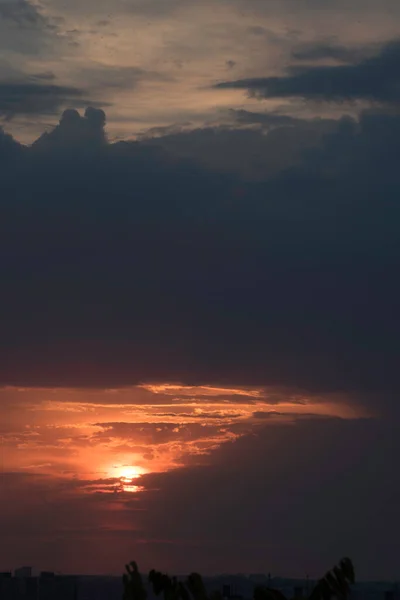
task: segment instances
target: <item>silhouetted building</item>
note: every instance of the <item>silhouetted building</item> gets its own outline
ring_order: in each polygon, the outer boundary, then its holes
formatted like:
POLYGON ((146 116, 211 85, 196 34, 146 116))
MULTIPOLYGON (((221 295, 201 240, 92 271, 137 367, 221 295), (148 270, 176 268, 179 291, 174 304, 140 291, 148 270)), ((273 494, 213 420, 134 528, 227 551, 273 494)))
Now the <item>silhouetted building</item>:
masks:
POLYGON ((248 577, 251 582, 257 584, 265 584, 266 582, 266 575, 261 573, 260 574, 256 573, 254 574, 250 574, 249 577, 248 577))
POLYGON ((11 572, 4 572, 0 574, 0 600, 14 600, 17 598, 16 581, 12 576, 11 572))
POLYGON ((29 577, 24 579, 25 587, 25 600, 37 600, 38 598, 38 581, 37 577, 29 577))
POLYGON ((27 578, 32 577, 32 567, 26 566, 24 566, 19 568, 14 571, 14 576, 18 578, 27 578))

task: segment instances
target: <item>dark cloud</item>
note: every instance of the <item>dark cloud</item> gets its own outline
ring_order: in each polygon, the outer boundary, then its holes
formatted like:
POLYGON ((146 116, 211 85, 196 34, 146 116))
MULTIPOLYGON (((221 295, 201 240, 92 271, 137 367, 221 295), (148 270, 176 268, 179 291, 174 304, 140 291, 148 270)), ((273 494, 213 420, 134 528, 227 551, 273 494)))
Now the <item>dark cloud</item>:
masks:
POLYGON ((42 14, 35 5, 27 0, 2 0, 0 3, 0 19, 11 21, 21 27, 25 27, 30 28, 34 27, 43 28, 51 27, 50 23, 42 14))
MULTIPOLYGON (((249 95, 260 99, 267 98, 280 98, 295 97, 334 102, 361 100, 372 102, 397 105, 400 99, 399 73, 400 57, 400 42, 396 40, 383 46, 378 54, 357 60, 352 64, 348 64, 333 66, 293 66, 288 69, 287 75, 246 79, 218 83, 214 87, 218 89, 244 89, 248 91, 249 95)), ((309 58, 325 57, 326 58, 343 57, 346 53, 344 48, 324 47, 318 46, 308 49, 305 54, 309 58)), ((355 59, 357 55, 355 51, 349 51, 345 60, 355 59)))
POLYGON ((32 82, 26 82, 2 81, 0 84, 0 116, 8 118, 12 118, 18 115, 33 115, 56 114, 62 106, 70 105, 76 107, 80 107, 87 104, 83 90, 74 87, 32 82))
MULTIPOLYGON (((79 573, 120 572, 133 550, 132 545, 138 538, 137 527, 126 521, 126 517, 121 509, 122 496, 104 492, 116 484, 116 480, 81 480, 62 477, 47 477, 34 474, 9 473, 5 472, 2 475, 2 493, 0 505, 4 522, 8 526, 2 531, 7 551, 0 556, 4 566, 10 569, 34 557, 37 565, 50 570, 79 573), (115 548, 110 559, 110 544, 115 548), (96 485, 102 492, 96 494, 96 485), (108 550, 102 550, 103 543, 108 550)), ((133 501, 130 510, 130 516, 134 513, 133 501)))
POLYGON ((23 148, 14 139, 10 134, 7 134, 0 126, 0 160, 6 162, 17 159, 23 152, 23 148))
POLYGON ((396 517, 400 488, 400 479, 394 458, 400 449, 395 424, 367 420, 347 421, 332 419, 313 419, 292 425, 277 425, 223 446, 213 456, 213 461, 205 467, 190 468, 170 473, 145 476, 143 480, 147 486, 158 490, 145 496, 146 510, 141 521, 149 541, 158 538, 179 540, 183 552, 178 548, 169 556, 154 544, 154 562, 158 559, 165 569, 174 569, 178 561, 182 571, 191 570, 193 563, 200 572, 225 572, 228 564, 230 572, 270 572, 274 575, 284 575, 317 577, 346 552, 355 562, 357 579, 392 579, 397 571, 396 561, 399 530, 396 517))
MULTIPOLYGON (((105 440, 119 438, 129 440, 136 445, 144 443, 154 447, 160 444, 166 444, 172 441, 181 443, 189 441, 204 440, 209 446, 212 436, 219 435, 221 426, 217 425, 207 425, 203 423, 186 423, 180 422, 179 414, 177 417, 177 423, 171 423, 166 422, 156 423, 141 422, 131 423, 127 422, 111 423, 95 423, 96 426, 103 428, 103 431, 93 434, 93 440, 105 440)), ((230 430, 238 431, 238 427, 241 431, 250 429, 248 424, 234 424, 229 427, 230 430)))
POLYGON ((235 413, 221 412, 215 411, 214 412, 188 413, 183 412, 169 413, 158 413, 157 416, 160 417, 172 417, 177 419, 181 418, 182 419, 210 419, 227 420, 239 418, 242 415, 235 413))
MULTIPOLYGON (((400 260, 398 237, 400 179, 397 164, 400 122, 397 115, 367 112, 359 120, 343 119, 321 139, 318 149, 305 151, 301 161, 262 181, 247 181, 236 174, 222 174, 171 153, 167 145, 145 142, 107 144, 104 137, 104 113, 90 110, 85 118, 68 111, 54 133, 8 162, 0 178, 1 211, 0 236, 2 291, 1 298, 0 379, 3 384, 117 386, 153 381, 183 382, 190 384, 283 386, 318 392, 347 392, 377 410, 396 409, 398 392, 399 318, 400 287, 396 275, 400 260)), ((271 157, 278 147, 285 149, 285 127, 273 129, 276 141, 269 149, 271 157)), ((209 134, 210 146, 220 133, 209 134)))
POLYGON ((237 123, 250 124, 259 124, 267 127, 295 125, 300 125, 303 123, 302 119, 296 118, 288 115, 276 114, 269 112, 254 112, 242 109, 230 109, 229 113, 237 123))
POLYGON ((287 419, 295 418, 296 419, 302 418, 303 419, 309 419, 313 418, 320 419, 319 415, 313 415, 312 413, 298 412, 283 412, 271 410, 272 411, 256 411, 252 413, 254 418, 263 420, 266 419, 271 419, 279 417, 284 417, 287 419))
POLYGON ((230 109, 226 114, 227 120, 232 122, 228 126, 202 128, 190 131, 177 131, 176 128, 152 131, 152 135, 163 136, 152 141, 146 138, 147 143, 164 147, 170 153, 178 158, 187 157, 214 171, 222 172, 239 173, 249 178, 265 179, 287 168, 288 164, 294 165, 300 161, 306 150, 319 145, 324 135, 335 128, 335 120, 321 119, 310 122, 274 113, 270 114, 230 109), (257 127, 258 131, 250 130, 257 127), (298 127, 292 127, 296 123, 298 127))
POLYGON ((352 48, 335 44, 325 43, 321 43, 319 44, 305 44, 300 46, 292 51, 292 57, 298 60, 307 61, 314 61, 330 59, 348 63, 356 63, 364 60, 372 52, 372 48, 362 48, 356 47, 352 48))
POLYGON ((265 28, 261 26, 249 26, 247 30, 250 34, 258 36, 267 36, 268 34, 268 30, 265 28))
POLYGON ((46 71, 38 73, 37 73, 32 76, 35 79, 43 80, 48 81, 52 81, 56 79, 56 75, 51 71, 46 71))
POLYGON ((76 109, 69 109, 65 110, 59 123, 50 133, 45 133, 33 143, 33 147, 39 150, 43 149, 46 153, 51 146, 56 149, 62 147, 68 148, 76 150, 83 149, 83 151, 91 147, 106 144, 105 128, 106 117, 103 110, 95 107, 88 107, 82 117, 76 109))
POLYGON ((3 518, 0 557, 5 569, 26 562, 34 555, 37 566, 66 572, 119 573, 128 559, 137 559, 144 572, 155 566, 174 573, 185 573, 195 569, 201 572, 270 572, 274 575, 318 577, 344 554, 349 554, 355 562, 357 579, 395 579, 397 572, 399 526, 397 515, 400 492, 400 480, 396 460, 400 450, 396 422, 369 420, 312 419, 286 425, 276 424, 221 447, 210 457, 204 456, 202 466, 190 466, 165 473, 148 474, 138 480, 146 491, 138 494, 107 494, 118 482, 113 478, 97 479, 38 476, 34 473, 3 473, 0 506, 3 518))
POLYGON ((37 3, 33 3, 28 0, 0 0, 0 46, 3 51, 4 58, 12 64, 18 55, 41 56, 50 52, 54 54, 59 47, 62 38, 58 36, 61 18, 50 18, 37 3))
POLYGON ((149 0, 148 2, 144 3, 139 0, 128 0, 124 5, 124 9, 125 11, 135 15, 151 18, 161 19, 171 15, 185 5, 185 0, 149 0))

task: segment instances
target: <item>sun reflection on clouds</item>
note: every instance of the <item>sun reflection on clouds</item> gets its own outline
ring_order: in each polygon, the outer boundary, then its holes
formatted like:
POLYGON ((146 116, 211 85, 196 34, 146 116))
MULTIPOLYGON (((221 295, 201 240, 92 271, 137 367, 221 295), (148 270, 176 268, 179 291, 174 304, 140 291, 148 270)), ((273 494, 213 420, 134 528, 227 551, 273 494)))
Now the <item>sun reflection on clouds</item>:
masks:
POLYGON ((115 478, 119 481, 120 491, 131 493, 136 493, 144 490, 144 488, 136 483, 139 478, 144 474, 148 472, 145 468, 137 465, 113 465, 109 473, 110 477, 115 478))
POLYGON ((119 478, 122 482, 128 483, 132 482, 132 480, 136 479, 147 472, 145 468, 135 465, 114 465, 110 471, 110 476, 119 478))
POLYGON ((173 384, 146 384, 137 387, 150 391, 155 394, 159 394, 187 396, 211 396, 229 396, 234 395, 258 398, 262 397, 263 393, 263 390, 257 389, 233 388, 228 388, 209 386, 188 386, 173 384))
POLYGON ((146 487, 146 474, 162 473, 186 466, 212 462, 215 450, 248 434, 278 423, 293 423, 300 419, 328 417, 353 418, 364 416, 342 398, 326 397, 309 397, 288 391, 163 384, 149 384, 118 390, 96 390, 28 389, 0 388, 0 420, 2 427, 5 466, 7 470, 81 481, 80 493, 138 493, 146 487))

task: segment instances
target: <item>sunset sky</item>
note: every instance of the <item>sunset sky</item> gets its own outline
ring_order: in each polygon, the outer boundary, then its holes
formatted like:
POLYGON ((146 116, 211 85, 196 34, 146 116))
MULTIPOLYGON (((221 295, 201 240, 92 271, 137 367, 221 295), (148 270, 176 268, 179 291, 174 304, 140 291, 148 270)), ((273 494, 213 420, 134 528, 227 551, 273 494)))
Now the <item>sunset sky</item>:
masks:
POLYGON ((120 573, 128 560, 174 573, 267 572, 278 575, 317 577, 346 554, 353 558, 359 578, 396 578, 400 551, 399 499, 400 289, 400 2, 396 0, 179 0, 0 0, 0 452, 0 571, 26 564, 67 573, 120 573))

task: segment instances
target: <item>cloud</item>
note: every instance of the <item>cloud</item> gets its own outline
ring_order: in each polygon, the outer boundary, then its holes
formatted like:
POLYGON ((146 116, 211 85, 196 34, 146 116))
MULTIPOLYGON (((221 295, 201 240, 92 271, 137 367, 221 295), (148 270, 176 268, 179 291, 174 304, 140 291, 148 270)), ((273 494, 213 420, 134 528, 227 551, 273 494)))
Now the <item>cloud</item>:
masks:
POLYGON ((316 43, 312 44, 304 44, 296 49, 293 49, 291 54, 293 59, 304 61, 314 61, 331 59, 347 63, 357 63, 362 61, 370 54, 374 54, 371 48, 347 47, 336 44, 324 43, 316 43))
MULTIPOLYGON (((100 21, 101 28, 105 22, 119 14, 123 14, 125 18, 131 16, 147 19, 151 18, 161 21, 177 12, 188 3, 183 0, 149 0, 145 3, 140 0, 129 0, 117 2, 112 7, 107 0, 102 0, 99 4, 98 15, 104 16, 100 21)), ((58 8, 62 8, 64 13, 71 13, 75 15, 80 13, 87 14, 88 11, 78 1, 72 1, 66 8, 59 0, 55 0, 52 4, 58 8)))
POLYGON ((185 5, 184 0, 150 0, 144 4, 144 3, 139 0, 130 0, 125 3, 125 11, 147 17, 161 19, 175 12, 183 6, 185 5))
POLYGON ((278 425, 270 427, 226 445, 214 453, 212 464, 167 473, 144 476, 145 484, 158 490, 145 495, 146 511, 141 522, 154 555, 167 569, 174 570, 178 555, 181 572, 189 571, 194 563, 201 572, 225 572, 229 564, 229 572, 264 572, 266 563, 270 573, 315 578, 345 552, 354 558, 358 579, 391 578, 396 571, 395 557, 395 535, 392 529, 395 518, 400 482, 394 459, 398 444, 392 424, 372 420, 344 421, 340 420, 310 419, 291 425, 278 425), (175 540, 186 550, 182 553, 177 549, 170 556, 151 542, 157 538, 175 540), (371 466, 376 480, 371 484, 371 466), (377 547, 382 558, 377 560, 377 547))
POLYGON ((187 396, 206 398, 210 401, 214 396, 218 399, 237 396, 241 397, 245 397, 246 402, 250 402, 252 398, 257 399, 263 398, 263 390, 239 388, 235 389, 223 387, 197 386, 188 386, 168 384, 161 384, 155 385, 148 384, 140 387, 156 394, 175 395, 182 397, 187 396))
POLYGON ((0 3, 0 18, 2 19, 11 21, 21 27, 35 27, 44 28, 51 27, 49 23, 36 6, 27 0, 2 0, 0 3))
MULTIPOLYGON (((2 561, 9 568, 13 568, 25 560, 34 556, 36 564, 57 571, 84 573, 96 573, 106 570, 119 574, 131 551, 132 541, 138 538, 138 527, 126 521, 119 496, 107 493, 89 494, 84 491, 89 487, 97 484, 104 490, 112 484, 112 480, 85 481, 60 477, 39 476, 31 473, 6 473, 2 474, 3 482, 3 492, 0 505, 7 527, 4 531, 4 538, 7 542, 7 555, 2 555, 2 561), (108 546, 108 550, 103 553, 98 546, 100 540, 108 546), (116 554, 110 559, 109 550, 110 544, 115 545, 116 554)), ((135 511, 131 505, 130 516, 135 511)))
POLYGON ((300 125, 303 120, 288 115, 276 114, 269 112, 254 112, 242 109, 230 109, 229 113, 238 123, 249 124, 259 124, 267 127, 280 126, 300 125))
POLYGON ((396 461, 399 451, 395 422, 375 420, 307 419, 290 425, 276 424, 220 447, 213 455, 213 460, 164 473, 151 473, 140 478, 145 490, 139 494, 107 493, 115 484, 115 478, 78 478, 39 476, 33 472, 3 474, 3 489, 0 505, 4 519, 3 534, 5 553, 1 557, 6 568, 20 563, 34 555, 38 565, 70 572, 111 572, 119 574, 128 559, 137 559, 144 572, 157 565, 173 573, 187 573, 195 566, 201 572, 263 572, 267 563, 271 574, 318 577, 345 552, 354 559, 358 578, 394 579, 396 571, 397 512, 400 483, 396 461))
POLYGON ((10 119, 18 115, 42 115, 55 114, 64 106, 71 104, 74 106, 80 107, 87 104, 87 99, 85 99, 83 90, 68 86, 61 86, 54 84, 45 84, 34 82, 1 81, 0 84, 0 116, 10 119))
POLYGON ((226 114, 229 125, 217 127, 207 127, 183 131, 165 131, 163 136, 154 140, 148 139, 146 143, 165 148, 168 152, 179 158, 186 157, 215 172, 239 173, 246 178, 263 180, 285 170, 289 164, 293 165, 301 161, 305 152, 314 147, 318 147, 323 137, 335 128, 335 121, 327 119, 308 121, 274 113, 258 113, 250 111, 229 109, 226 114))
POLYGON ((18 154, 19 155, 23 152, 23 148, 14 139, 10 134, 7 134, 0 126, 0 158, 5 161, 14 160, 18 154))
POLYGON ((75 151, 82 147, 104 145, 106 142, 105 130, 104 130, 106 119, 105 113, 102 109, 91 106, 86 109, 82 117, 76 109, 69 109, 65 110, 59 123, 51 132, 43 134, 34 144, 35 149, 47 151, 50 147, 61 148, 59 147, 74 149, 75 151))
MULTIPOLYGON (((2 173, 1 253, 9 258, 2 271, 4 290, 0 300, 2 314, 7 315, 0 342, 0 378, 3 384, 25 385, 118 387, 138 383, 177 383, 212 386, 282 386, 312 393, 348 393, 374 410, 396 410, 398 389, 397 364, 398 327, 397 308, 400 292, 394 273, 397 262, 398 180, 397 158, 400 123, 397 115, 365 112, 358 121, 343 118, 293 165, 254 183, 233 173, 222 173, 170 152, 167 144, 142 142, 105 143, 103 113, 92 110, 93 119, 66 112, 58 128, 9 163, 2 173)), ((277 139, 263 159, 267 162, 279 146, 284 154, 286 127, 272 130, 277 139)), ((294 133, 314 128, 314 124, 290 125, 294 133)), ((209 132, 210 147, 220 132, 209 132)))
POLYGON ((299 418, 310 419, 314 417, 318 419, 321 416, 315 415, 310 414, 312 413, 298 412, 283 412, 273 410, 269 411, 256 411, 252 413, 254 418, 263 420, 266 419, 271 419, 283 417, 287 420, 288 418, 292 418, 299 419, 299 418))
POLYGON ((44 72, 37 73, 32 76, 35 79, 43 80, 48 81, 52 81, 56 79, 56 75, 51 71, 42 71, 44 72))
POLYGON ((38 5, 27 0, 0 0, 0 47, 5 50, 4 57, 9 63, 18 62, 18 56, 23 55, 26 63, 27 57, 38 57, 51 52, 55 53, 61 41, 58 37, 60 23, 45 12, 38 5))
POLYGON ((354 557, 358 577, 394 578, 397 571, 398 444, 399 266, 398 222, 400 121, 397 109, 398 42, 381 43, 394 35, 399 2, 371 0, 360 2, 301 0, 233 0, 202 4, 179 0, 129 1, 88 3, 53 0, 43 9, 24 1, 0 2, 0 45, 7 49, 7 62, 0 63, 0 110, 8 129, 26 136, 26 126, 48 130, 28 147, 0 129, 0 315, 0 387, 0 412, 5 464, 0 502, 3 519, 3 569, 34 562, 42 568, 78 572, 120 571, 127 560, 138 558, 143 569, 158 567, 172 571, 266 571, 300 576, 321 574, 345 552, 354 557), (263 83, 247 102, 236 89, 210 90, 210 79, 252 80, 261 73, 263 83), (141 493, 123 492, 114 466, 142 466, 141 493), (114 133, 123 135, 136 126, 153 129, 137 141, 110 142, 114 133), (346 111, 354 100, 360 116, 335 119, 331 115, 346 111), (320 99, 319 110, 329 118, 307 119, 320 99), (48 122, 67 107, 58 125, 51 129, 48 122))
POLYGON ((240 413, 218 412, 219 411, 209 412, 201 411, 203 412, 197 413, 194 412, 190 413, 177 412, 173 413, 159 413, 159 417, 168 417, 190 419, 216 419, 220 420, 229 419, 236 419, 240 417, 240 413))
POLYGON ((97 423, 96 426, 101 427, 102 431, 96 434, 95 437, 100 438, 105 436, 112 437, 131 438, 136 444, 146 443, 152 446, 166 443, 174 439, 180 439, 183 437, 188 436, 193 439, 197 437, 201 437, 206 438, 211 432, 214 433, 218 430, 213 427, 203 428, 201 424, 180 425, 179 423, 142 423, 138 422, 134 423, 127 423, 121 422, 119 423, 97 423), (178 432, 181 435, 177 436, 178 432))
MULTIPOLYGON (((380 52, 372 57, 362 58, 352 64, 348 64, 332 66, 293 66, 288 69, 288 73, 284 76, 265 77, 223 82, 214 85, 215 89, 244 89, 248 91, 249 95, 260 99, 298 97, 310 100, 319 100, 333 102, 364 100, 370 102, 396 105, 400 101, 398 68, 400 63, 400 42, 396 40, 384 45, 380 52)), ((332 58, 341 56, 349 59, 356 56, 354 52, 350 51, 346 54, 344 48, 322 47, 318 45, 313 48, 309 48, 305 54, 300 52, 300 58, 329 57, 329 50, 332 58)))
POLYGON ((82 69, 79 75, 80 80, 93 91, 104 94, 108 88, 120 90, 127 90, 134 89, 142 82, 161 82, 172 81, 170 76, 154 71, 148 71, 142 68, 135 66, 118 66, 116 65, 110 66, 93 62, 93 63, 82 69))

